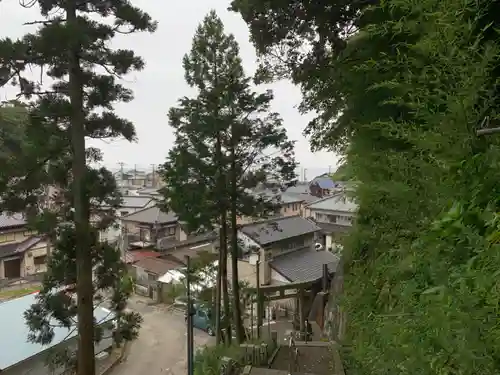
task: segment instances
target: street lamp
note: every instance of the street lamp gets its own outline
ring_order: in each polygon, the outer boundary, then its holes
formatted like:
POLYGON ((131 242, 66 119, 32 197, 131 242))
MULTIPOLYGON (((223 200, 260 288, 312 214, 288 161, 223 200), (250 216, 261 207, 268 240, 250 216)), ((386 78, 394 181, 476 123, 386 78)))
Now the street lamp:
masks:
MULTIPOLYGON (((254 253, 250 254, 249 263, 256 266, 256 274, 257 308, 257 338, 260 339, 261 335, 260 328, 262 324, 261 318, 262 312, 261 300, 260 295, 260 249, 257 249, 254 253)), ((253 326, 252 329, 253 331, 253 326)))

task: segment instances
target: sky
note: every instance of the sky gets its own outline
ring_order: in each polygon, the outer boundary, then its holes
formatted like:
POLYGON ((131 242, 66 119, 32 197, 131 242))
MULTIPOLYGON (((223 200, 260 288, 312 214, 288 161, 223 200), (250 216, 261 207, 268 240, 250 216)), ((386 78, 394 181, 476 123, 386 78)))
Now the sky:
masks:
MULTIPOLYGON (((168 124, 167 112, 170 107, 175 106, 180 97, 194 94, 184 81, 184 73, 181 62, 183 55, 189 51, 196 27, 211 9, 215 9, 225 26, 225 32, 234 34, 240 45, 240 52, 246 72, 252 74, 256 66, 256 56, 253 47, 249 41, 249 33, 246 25, 238 14, 227 11, 230 0, 153 1, 149 0, 133 0, 133 4, 147 11, 158 23, 158 29, 154 34, 142 33, 117 37, 113 42, 113 47, 131 49, 144 58, 147 67, 142 71, 133 73, 125 77, 123 83, 134 91, 135 100, 130 103, 116 105, 116 112, 134 122, 138 137, 137 144, 119 140, 113 141, 98 141, 92 145, 101 148, 104 154, 104 163, 111 168, 116 168, 121 161, 128 167, 151 168, 151 164, 163 164, 168 151, 172 147, 174 136, 168 124)), ((301 115, 297 108, 301 98, 300 90, 290 83, 283 81, 271 85, 275 95, 272 109, 280 113, 283 119, 290 138, 296 141, 296 156, 302 170, 306 169, 307 179, 336 168, 338 158, 335 154, 328 152, 311 153, 308 140, 301 134, 312 115, 301 115)), ((23 25, 23 23, 40 19, 37 8, 25 9, 19 5, 19 0, 2 0, 0 4, 1 38, 8 36, 14 39, 34 30, 32 26, 23 25)), ((15 93, 12 89, 0 88, 0 100, 11 99, 15 93)))

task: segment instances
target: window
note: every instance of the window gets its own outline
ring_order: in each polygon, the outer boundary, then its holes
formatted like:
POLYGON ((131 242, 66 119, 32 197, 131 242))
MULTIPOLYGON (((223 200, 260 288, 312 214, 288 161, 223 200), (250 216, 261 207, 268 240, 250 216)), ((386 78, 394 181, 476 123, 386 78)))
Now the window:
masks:
POLYGON ((166 229, 168 230, 167 231, 168 235, 175 235, 176 229, 175 227, 170 227, 166 229))
POLYGON ((315 219, 319 221, 321 221, 323 218, 323 214, 317 213, 313 214, 315 215, 315 219))
POLYGON ((141 228, 139 231, 139 235, 140 241, 144 242, 148 242, 150 239, 150 234, 148 229, 141 228))
POLYGON ((15 241, 15 234, 13 233, 6 233, 8 234, 0 235, 0 243, 15 241))
POLYGON ((23 233, 24 236, 26 237, 31 236, 37 233, 33 230, 25 230, 23 233))
POLYGON ((127 211, 121 211, 120 214, 122 216, 128 215, 130 213, 127 211))
POLYGON ((328 219, 330 223, 336 223, 338 218, 336 215, 327 215, 328 219))
POLYGON ((46 260, 47 256, 45 255, 41 255, 43 256, 37 256, 33 258, 34 265, 44 265, 46 264, 46 260))

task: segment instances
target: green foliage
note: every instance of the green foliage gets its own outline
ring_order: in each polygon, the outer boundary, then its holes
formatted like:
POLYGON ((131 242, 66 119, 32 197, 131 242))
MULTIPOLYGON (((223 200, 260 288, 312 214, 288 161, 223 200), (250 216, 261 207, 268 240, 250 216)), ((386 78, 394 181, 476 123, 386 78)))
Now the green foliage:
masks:
POLYGON ((194 375, 219 375, 222 364, 220 360, 224 357, 228 357, 236 360, 240 357, 241 349, 239 346, 229 346, 216 345, 218 346, 204 347, 196 352, 194 360, 194 375))
POLYGON ((0 211, 24 212, 33 227, 53 244, 48 263, 48 270, 36 303, 24 314, 30 328, 29 341, 45 344, 52 342, 54 324, 74 329, 77 324, 79 333, 78 362, 73 352, 63 353, 53 361, 71 367, 77 363, 79 374, 92 375, 95 370, 93 343, 102 339, 102 329, 95 324, 93 317, 93 307, 106 302, 116 316, 113 334, 114 341, 118 345, 137 336, 141 318, 138 314, 124 311, 131 288, 126 280, 127 272, 118 250, 109 244, 98 242, 98 232, 105 229, 114 222, 113 209, 119 207, 121 199, 113 175, 104 168, 95 168, 88 166, 102 159, 98 149, 85 147, 85 138, 100 139, 122 137, 130 141, 135 140, 135 131, 132 123, 117 116, 113 111, 115 102, 128 102, 132 100, 132 92, 117 81, 130 71, 143 69, 143 60, 128 50, 113 50, 109 44, 116 34, 138 31, 154 31, 155 24, 148 15, 125 0, 104 1, 36 1, 44 18, 37 30, 16 41, 7 38, 0 40, 0 66, 1 86, 10 83, 18 87, 27 104, 26 122, 22 132, 22 148, 17 150, 9 161, 10 173, 0 185, 0 211), (49 78, 50 86, 26 77, 34 69, 41 69, 49 78), (78 293, 75 297, 66 287, 76 284, 78 293), (57 188, 53 196, 46 197, 47 187, 57 188), (113 23, 101 22, 100 17, 113 17, 113 23), (102 210, 105 205, 111 210, 102 210))
POLYGON ((289 183, 295 179, 295 162, 293 158, 293 143, 288 140, 279 114, 269 111, 273 97, 270 91, 258 93, 251 88, 251 78, 245 75, 239 56, 239 49, 233 35, 224 35, 223 24, 213 11, 205 19, 196 31, 191 52, 183 60, 186 82, 198 90, 197 98, 180 98, 179 106, 169 110, 169 121, 176 135, 176 142, 160 172, 167 186, 163 190, 166 206, 178 214, 191 230, 197 230, 201 227, 212 228, 219 223, 221 208, 229 209, 227 198, 230 194, 229 173, 231 169, 231 145, 235 146, 236 167, 233 173, 237 175, 237 211, 240 216, 258 216, 266 214, 275 207, 265 199, 253 196, 247 190, 270 178, 289 183), (223 149, 219 156, 216 151, 217 141, 223 149), (222 185, 217 178, 223 175, 222 185))
MULTIPOLYGON (((202 22, 195 33, 191 50, 183 59, 186 82, 197 91, 197 97, 180 99, 178 107, 170 108, 169 121, 174 130, 176 141, 160 173, 166 186, 163 190, 165 208, 175 212, 190 230, 211 229, 219 227, 221 233, 220 254, 220 269, 224 293, 227 298, 226 272, 227 252, 227 237, 231 238, 231 249, 233 257, 233 268, 234 318, 238 341, 243 341, 239 311, 238 276, 236 262, 237 251, 236 224, 237 216, 260 217, 275 214, 276 203, 267 197, 254 195, 251 189, 270 179, 282 184, 294 184, 296 163, 294 159, 293 142, 289 141, 280 116, 269 109, 273 96, 271 91, 257 92, 252 88, 252 79, 245 74, 239 54, 239 47, 233 35, 226 35, 221 21, 213 10, 202 22)), ((229 317, 229 308, 225 302, 225 315, 229 317)))
POLYGON ((345 163, 342 163, 337 169, 331 176, 331 177, 333 181, 355 181, 356 177, 353 172, 349 165, 345 163))
MULTIPOLYGON (((487 115, 491 124, 498 124, 498 79, 499 67, 498 2, 488 1, 425 0, 417 3, 404 0, 387 0, 366 8, 356 17, 349 16, 342 21, 358 25, 357 33, 345 39, 343 49, 325 49, 315 74, 300 80, 304 94, 304 108, 313 109, 319 114, 309 127, 313 145, 342 151, 359 184, 356 193, 359 209, 357 223, 344 248, 346 257, 344 306, 349 320, 343 351, 348 374, 498 374, 499 336, 495 316, 498 311, 497 271, 500 266, 498 256, 498 179, 499 141, 497 137, 477 138, 475 131, 487 115)), ((270 53, 278 45, 298 36, 303 43, 318 22, 313 17, 324 10, 307 1, 266 3, 256 0, 245 2, 234 1, 251 27, 254 40, 266 48, 262 52, 270 53), (257 38, 274 32, 276 39, 257 38), (294 12, 284 12, 291 4, 295 5, 294 12)), ((307 57, 292 45, 289 50, 307 61, 307 57)), ((335 4, 324 13, 341 12, 335 4)), ((320 41, 324 32, 319 28, 319 34, 311 33, 320 41)))

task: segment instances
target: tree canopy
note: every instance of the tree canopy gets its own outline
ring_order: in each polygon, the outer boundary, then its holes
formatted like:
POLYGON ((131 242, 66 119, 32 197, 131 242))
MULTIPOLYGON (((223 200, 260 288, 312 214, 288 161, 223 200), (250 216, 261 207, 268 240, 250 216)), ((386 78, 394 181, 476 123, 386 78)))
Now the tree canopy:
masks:
POLYGON ((116 34, 140 31, 154 31, 156 25, 148 14, 124 0, 98 1, 35 1, 30 4, 39 7, 43 20, 34 22, 39 28, 17 40, 6 38, 0 40, 0 58, 1 86, 11 83, 19 88, 19 94, 27 103, 26 123, 22 133, 22 150, 8 161, 10 173, 0 187, 0 211, 24 213, 35 230, 52 244, 42 289, 37 296, 37 302, 24 314, 30 329, 29 340, 41 344, 49 344, 54 336, 54 324, 78 331, 78 348, 64 347, 52 361, 82 375, 92 375, 96 372, 94 342, 102 340, 104 331, 110 331, 114 342, 118 345, 137 336, 141 318, 137 313, 125 311, 127 299, 131 292, 124 281, 127 271, 117 248, 109 243, 99 241, 99 232, 105 229, 115 220, 114 213, 121 200, 113 175, 104 168, 92 168, 93 163, 103 160, 99 149, 86 147, 85 141, 89 138, 100 139, 122 137, 130 141, 136 138, 133 123, 114 114, 114 103, 119 102, 130 102, 133 98, 132 92, 117 81, 130 71, 143 69, 144 61, 130 50, 112 49, 109 43, 116 34), (94 310, 104 303, 110 307, 114 316, 112 325, 94 321, 94 310), (49 84, 31 79, 27 71, 38 69, 49 78, 49 84), (56 193, 46 199, 47 187, 55 188, 56 193), (72 294, 72 287, 76 285, 76 294, 72 294), (112 23, 102 20, 113 17, 112 23))
POLYGON ((288 64, 288 71, 304 91, 303 108, 315 110, 317 115, 307 130, 314 146, 340 151, 358 181, 355 196, 359 207, 357 221, 345 247, 344 294, 342 301, 348 320, 343 348, 347 374, 421 374, 498 373, 498 335, 496 324, 491 318, 498 300, 496 283, 498 225, 494 214, 498 209, 498 191, 493 181, 498 178, 499 138, 478 137, 475 132, 483 123, 498 124, 498 68, 499 64, 498 1, 467 2, 426 0, 417 3, 404 0, 389 0, 377 2, 352 2, 352 8, 345 4, 317 7, 317 3, 302 1, 265 2, 260 0, 236 1, 232 4, 250 26, 252 37, 269 68, 279 71, 285 62, 300 60, 302 64, 288 64), (336 44, 323 28, 318 15, 326 7, 330 23, 355 25, 352 35, 341 35, 335 25, 327 27, 334 36, 340 34, 342 41, 336 44), (300 50, 289 41, 308 43, 314 37, 313 44, 325 42, 313 71, 305 65, 317 49, 300 50))

